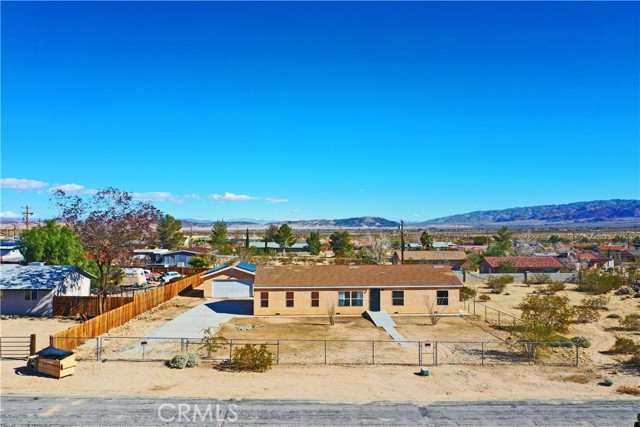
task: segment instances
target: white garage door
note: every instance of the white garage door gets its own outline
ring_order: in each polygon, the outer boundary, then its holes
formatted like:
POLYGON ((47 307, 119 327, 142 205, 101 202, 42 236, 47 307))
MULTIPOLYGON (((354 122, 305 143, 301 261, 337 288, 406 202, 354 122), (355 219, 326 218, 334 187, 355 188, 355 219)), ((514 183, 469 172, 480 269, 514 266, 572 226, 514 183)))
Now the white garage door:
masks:
POLYGON ((215 281, 212 281, 212 296, 218 298, 229 298, 252 297, 252 285, 251 281, 235 280, 223 280, 215 281))

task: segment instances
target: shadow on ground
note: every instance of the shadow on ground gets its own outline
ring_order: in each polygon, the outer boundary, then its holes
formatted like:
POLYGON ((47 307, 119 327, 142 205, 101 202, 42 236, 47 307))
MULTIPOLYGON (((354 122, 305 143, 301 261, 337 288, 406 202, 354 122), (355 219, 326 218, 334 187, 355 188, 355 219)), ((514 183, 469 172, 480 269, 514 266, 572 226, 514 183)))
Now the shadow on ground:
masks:
POLYGON ((219 301, 205 304, 208 308, 217 313, 225 314, 242 315, 251 315, 253 311, 253 300, 222 300, 224 301, 219 301))

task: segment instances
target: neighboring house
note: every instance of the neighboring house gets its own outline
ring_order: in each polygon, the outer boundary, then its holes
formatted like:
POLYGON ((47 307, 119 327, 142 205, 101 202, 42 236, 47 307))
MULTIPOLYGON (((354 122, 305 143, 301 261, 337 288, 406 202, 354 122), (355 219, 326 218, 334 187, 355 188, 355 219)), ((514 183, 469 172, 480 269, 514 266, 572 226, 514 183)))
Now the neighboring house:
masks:
POLYGON ((173 250, 163 249, 138 249, 134 251, 134 256, 140 258, 148 258, 147 266, 152 267, 188 267, 190 259, 195 255, 205 253, 209 253, 210 251, 204 248, 190 248, 171 251, 173 250))
POLYGON ((433 309, 441 313, 455 314, 459 313, 459 290, 463 285, 448 266, 416 264, 417 265, 351 265, 279 266, 263 266, 256 268, 254 285, 254 315, 326 315, 329 307, 334 306, 337 315, 359 315, 367 311, 385 311, 391 314, 427 314, 429 310, 428 306, 433 303, 433 309))
POLYGON ((15 240, 8 240, 4 241, 0 241, 0 263, 21 263, 24 259, 23 255, 20 252, 17 247, 17 244, 15 240))
POLYGON ((455 248, 456 245, 452 242, 445 242, 435 241, 437 242, 433 242, 432 247, 437 250, 446 249, 450 249, 455 248))
MULTIPOLYGON (((285 248, 285 252, 308 252, 308 245, 305 243, 295 243, 290 247, 285 248)), ((256 248, 264 250, 265 248, 265 241, 250 241, 250 248, 256 248)), ((267 242, 267 249, 272 250, 278 252, 282 252, 280 245, 274 242, 267 242)))
MULTIPOLYGON (((452 270, 459 270, 468 258, 467 254, 462 251, 404 251, 404 264, 422 264, 445 265, 450 266, 452 270)), ((401 255, 399 251, 395 251, 391 259, 393 264, 401 264, 401 255)))
POLYGON ((635 250, 636 248, 632 245, 619 245, 602 245, 596 246, 593 250, 597 252, 613 255, 614 254, 622 252, 629 250, 635 250))
POLYGON ((534 256, 510 256, 508 257, 485 257, 480 264, 480 273, 486 274, 497 273, 499 268, 502 263, 511 263, 516 270, 515 273, 523 273, 527 272, 536 273, 558 273, 564 266, 555 258, 547 256, 538 257, 534 256))
POLYGON ((53 316, 53 296, 90 296, 90 279, 96 277, 74 266, 22 265, 0 265, 0 313, 7 315, 53 316))
POLYGON ((592 251, 587 250, 583 251, 579 251, 576 255, 577 260, 581 264, 586 264, 587 268, 593 268, 597 269, 599 268, 608 266, 610 259, 602 254, 592 251))
POLYGON ((235 261, 212 268, 201 276, 203 283, 195 289, 203 291, 203 296, 207 298, 215 297, 218 298, 240 298, 253 296, 253 284, 255 276, 256 266, 248 263, 235 261))
POLYGON ((624 251, 620 253, 620 259, 625 262, 632 262, 640 260, 640 250, 634 250, 630 249, 624 251))
POLYGON ((477 253, 481 253, 487 250, 488 246, 486 245, 457 245, 452 248, 454 249, 464 251, 472 251, 477 253))

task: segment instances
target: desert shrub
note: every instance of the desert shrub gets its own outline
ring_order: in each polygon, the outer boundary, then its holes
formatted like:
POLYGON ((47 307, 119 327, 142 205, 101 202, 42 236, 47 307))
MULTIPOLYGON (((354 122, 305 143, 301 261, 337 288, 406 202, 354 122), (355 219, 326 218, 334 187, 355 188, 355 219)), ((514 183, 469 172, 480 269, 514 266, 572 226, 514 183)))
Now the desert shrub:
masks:
POLYGON ((591 381, 591 377, 587 375, 583 374, 572 374, 560 378, 561 381, 578 383, 581 384, 586 384, 590 382, 591 381))
POLYGON ((616 389, 617 393, 626 394, 627 394, 640 397, 640 387, 622 386, 621 386, 616 389))
POLYGON ((464 285, 460 290, 459 295, 460 301, 465 301, 471 299, 477 295, 477 291, 475 288, 468 286, 464 285))
POLYGON ((505 290, 507 285, 514 282, 514 276, 508 275, 503 275, 501 276, 492 276, 487 280, 487 285, 493 293, 501 293, 505 290))
POLYGON ((631 365, 640 366, 640 349, 639 349, 635 351, 631 357, 626 363, 631 365))
POLYGON ((527 277, 527 283, 530 284, 544 284, 551 283, 551 277, 549 274, 541 273, 537 273, 535 274, 530 275, 532 276, 527 277))
POLYGON ((517 270, 511 261, 503 261, 498 264, 498 265, 496 269, 496 272, 501 273, 515 273, 517 270))
POLYGON ((612 313, 607 316, 607 318, 616 319, 620 319, 621 317, 622 316, 616 313, 612 313))
POLYGON ((622 279, 620 276, 612 274, 608 272, 604 272, 597 270, 591 270, 582 274, 581 280, 578 286, 578 290, 598 294, 603 294, 612 290, 616 290, 622 286, 622 279))
POLYGON ((547 286, 542 289, 540 293, 550 294, 554 294, 557 292, 563 291, 566 287, 565 283, 561 282, 557 282, 551 281, 551 282, 547 284, 547 286))
POLYGON ((189 367, 193 367, 199 365, 200 361, 200 357, 196 353, 192 352, 181 352, 177 354, 170 360, 169 365, 171 368, 182 369, 189 367))
POLYGON ((600 313, 596 308, 588 306, 575 306, 576 320, 577 323, 589 323, 598 321, 600 318, 600 313))
POLYGON ((485 302, 491 300, 491 299, 490 295, 486 294, 481 294, 478 298, 479 301, 485 302))
POLYGON ((582 306, 589 307, 599 310, 608 310, 607 306, 610 302, 610 298, 603 295, 598 295, 600 296, 596 296, 584 298, 581 301, 582 306))
POLYGON ((602 385, 609 387, 613 385, 614 383, 613 379, 607 378, 603 380, 602 385))
POLYGON ((198 348, 207 352, 207 357, 211 358, 214 353, 227 345, 227 339, 223 336, 215 336, 216 332, 212 327, 203 330, 204 336, 198 348))
POLYGON ((570 339, 571 342, 582 348, 588 348, 592 345, 591 344, 589 339, 583 336, 575 336, 570 339))
POLYGON ((555 331, 562 332, 566 332, 571 321, 574 317, 575 311, 569 302, 569 298, 565 296, 549 295, 529 295, 523 299, 519 306, 522 311, 522 319, 525 324, 539 325, 547 327, 555 331))
POLYGON ((609 351, 616 354, 631 354, 639 350, 640 346, 633 341, 632 339, 624 337, 617 337, 615 342, 613 346, 609 351))
POLYGON ((234 369, 241 371, 252 371, 263 372, 271 368, 273 364, 273 355, 267 348, 265 344, 259 346, 250 344, 245 345, 235 349, 232 358, 231 364, 234 369))
POLYGON ((628 330, 640 330, 640 313, 635 313, 627 315, 619 320, 620 326, 628 330))

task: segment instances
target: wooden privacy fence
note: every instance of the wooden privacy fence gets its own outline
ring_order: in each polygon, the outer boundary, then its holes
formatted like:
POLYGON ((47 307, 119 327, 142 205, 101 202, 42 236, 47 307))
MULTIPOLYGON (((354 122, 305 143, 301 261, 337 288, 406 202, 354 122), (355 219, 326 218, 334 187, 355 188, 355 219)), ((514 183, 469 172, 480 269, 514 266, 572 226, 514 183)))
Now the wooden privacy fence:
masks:
POLYGON ((29 336, 0 337, 0 358, 9 359, 23 359, 36 353, 36 334, 32 334, 29 336))
POLYGON ((111 329, 121 325, 156 306, 173 298, 186 289, 198 287, 202 282, 201 273, 135 296, 128 303, 52 336, 50 341, 58 348, 68 350, 73 350, 88 340, 106 333, 111 329))
MULTIPOLYGON (((87 314, 96 316, 100 314, 100 298, 97 296, 53 296, 53 316, 73 316, 81 314, 87 314)), ((113 296, 109 296, 106 301, 105 312, 110 311, 133 301, 133 297, 113 296)))
POLYGON ((152 267, 153 273, 157 273, 168 272, 174 271, 186 276, 195 275, 200 273, 205 272, 210 270, 210 268, 203 268, 183 267, 179 267, 152 267))

